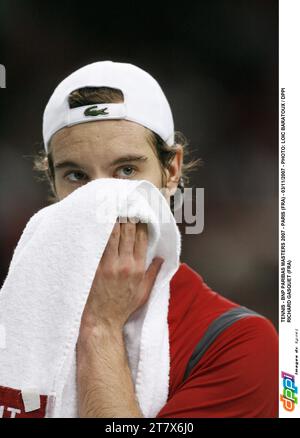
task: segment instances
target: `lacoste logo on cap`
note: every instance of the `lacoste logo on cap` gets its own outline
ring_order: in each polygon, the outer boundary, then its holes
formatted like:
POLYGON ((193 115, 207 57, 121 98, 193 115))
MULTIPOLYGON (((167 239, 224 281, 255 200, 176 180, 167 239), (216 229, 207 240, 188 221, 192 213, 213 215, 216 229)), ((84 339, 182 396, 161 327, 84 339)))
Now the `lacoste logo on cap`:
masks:
POLYGON ((87 116, 107 115, 110 114, 107 111, 108 108, 97 109, 97 105, 95 105, 88 108, 84 111, 84 115, 87 116))

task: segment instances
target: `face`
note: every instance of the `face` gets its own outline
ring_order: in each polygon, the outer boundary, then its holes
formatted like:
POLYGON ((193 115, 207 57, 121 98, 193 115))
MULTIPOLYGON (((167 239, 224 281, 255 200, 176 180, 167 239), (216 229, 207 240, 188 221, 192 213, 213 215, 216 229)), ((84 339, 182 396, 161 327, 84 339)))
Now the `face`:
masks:
POLYGON ((141 125, 127 120, 101 120, 103 121, 88 122, 64 128, 53 135, 50 146, 54 169, 56 194, 59 201, 81 186, 95 179, 102 178, 143 179, 149 181, 159 188, 165 187, 169 193, 168 197, 175 192, 180 175, 182 160, 182 148, 179 146, 170 168, 165 171, 166 176, 164 176, 156 153, 147 136, 147 129, 141 125))

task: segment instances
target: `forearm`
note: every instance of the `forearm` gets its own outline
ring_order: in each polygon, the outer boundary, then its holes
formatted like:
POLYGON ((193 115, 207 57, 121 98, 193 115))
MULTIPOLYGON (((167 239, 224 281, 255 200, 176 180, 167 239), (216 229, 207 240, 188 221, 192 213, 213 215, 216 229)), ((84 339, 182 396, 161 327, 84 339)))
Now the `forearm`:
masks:
POLYGON ((81 330, 77 345, 77 379, 78 391, 79 417, 114 418, 129 418, 127 417, 139 418, 143 417, 135 393, 128 361, 124 339, 121 329, 113 329, 103 326, 81 330))

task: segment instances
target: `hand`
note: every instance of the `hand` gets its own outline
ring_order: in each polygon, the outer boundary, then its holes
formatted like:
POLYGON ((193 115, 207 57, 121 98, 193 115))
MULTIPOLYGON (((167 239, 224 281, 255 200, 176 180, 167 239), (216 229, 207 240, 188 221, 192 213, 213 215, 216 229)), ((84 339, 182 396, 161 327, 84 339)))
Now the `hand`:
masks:
POLYGON ((122 329, 129 317, 139 308, 145 304, 149 297, 156 278, 163 262, 162 258, 158 257, 153 260, 145 273, 145 265, 148 240, 147 224, 139 223, 131 223, 129 220, 125 223, 116 222, 97 269, 95 276, 83 314, 81 324, 81 332, 87 328, 96 328, 103 325, 119 329, 122 329))

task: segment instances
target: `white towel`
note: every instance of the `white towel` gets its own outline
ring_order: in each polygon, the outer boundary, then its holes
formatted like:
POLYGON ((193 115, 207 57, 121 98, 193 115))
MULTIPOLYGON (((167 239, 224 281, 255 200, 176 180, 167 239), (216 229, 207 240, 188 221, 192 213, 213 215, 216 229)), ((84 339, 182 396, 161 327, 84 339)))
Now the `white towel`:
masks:
POLYGON ((133 380, 140 407, 145 417, 155 417, 167 400, 169 387, 169 370, 170 364, 169 347, 168 312, 170 288, 169 283, 179 266, 181 239, 177 225, 166 200, 157 188, 148 181, 103 178, 95 180, 76 190, 64 199, 37 212, 27 224, 15 250, 5 281, 0 292, 0 367, 0 386, 21 390, 25 412, 33 411, 39 405, 40 395, 48 395, 45 417, 78 417, 76 378, 76 346, 82 313, 99 263, 117 217, 136 217, 148 224, 149 236, 146 263, 146 269, 155 256, 161 256, 165 260, 158 275, 147 303, 128 320, 124 328, 125 341, 133 380))

